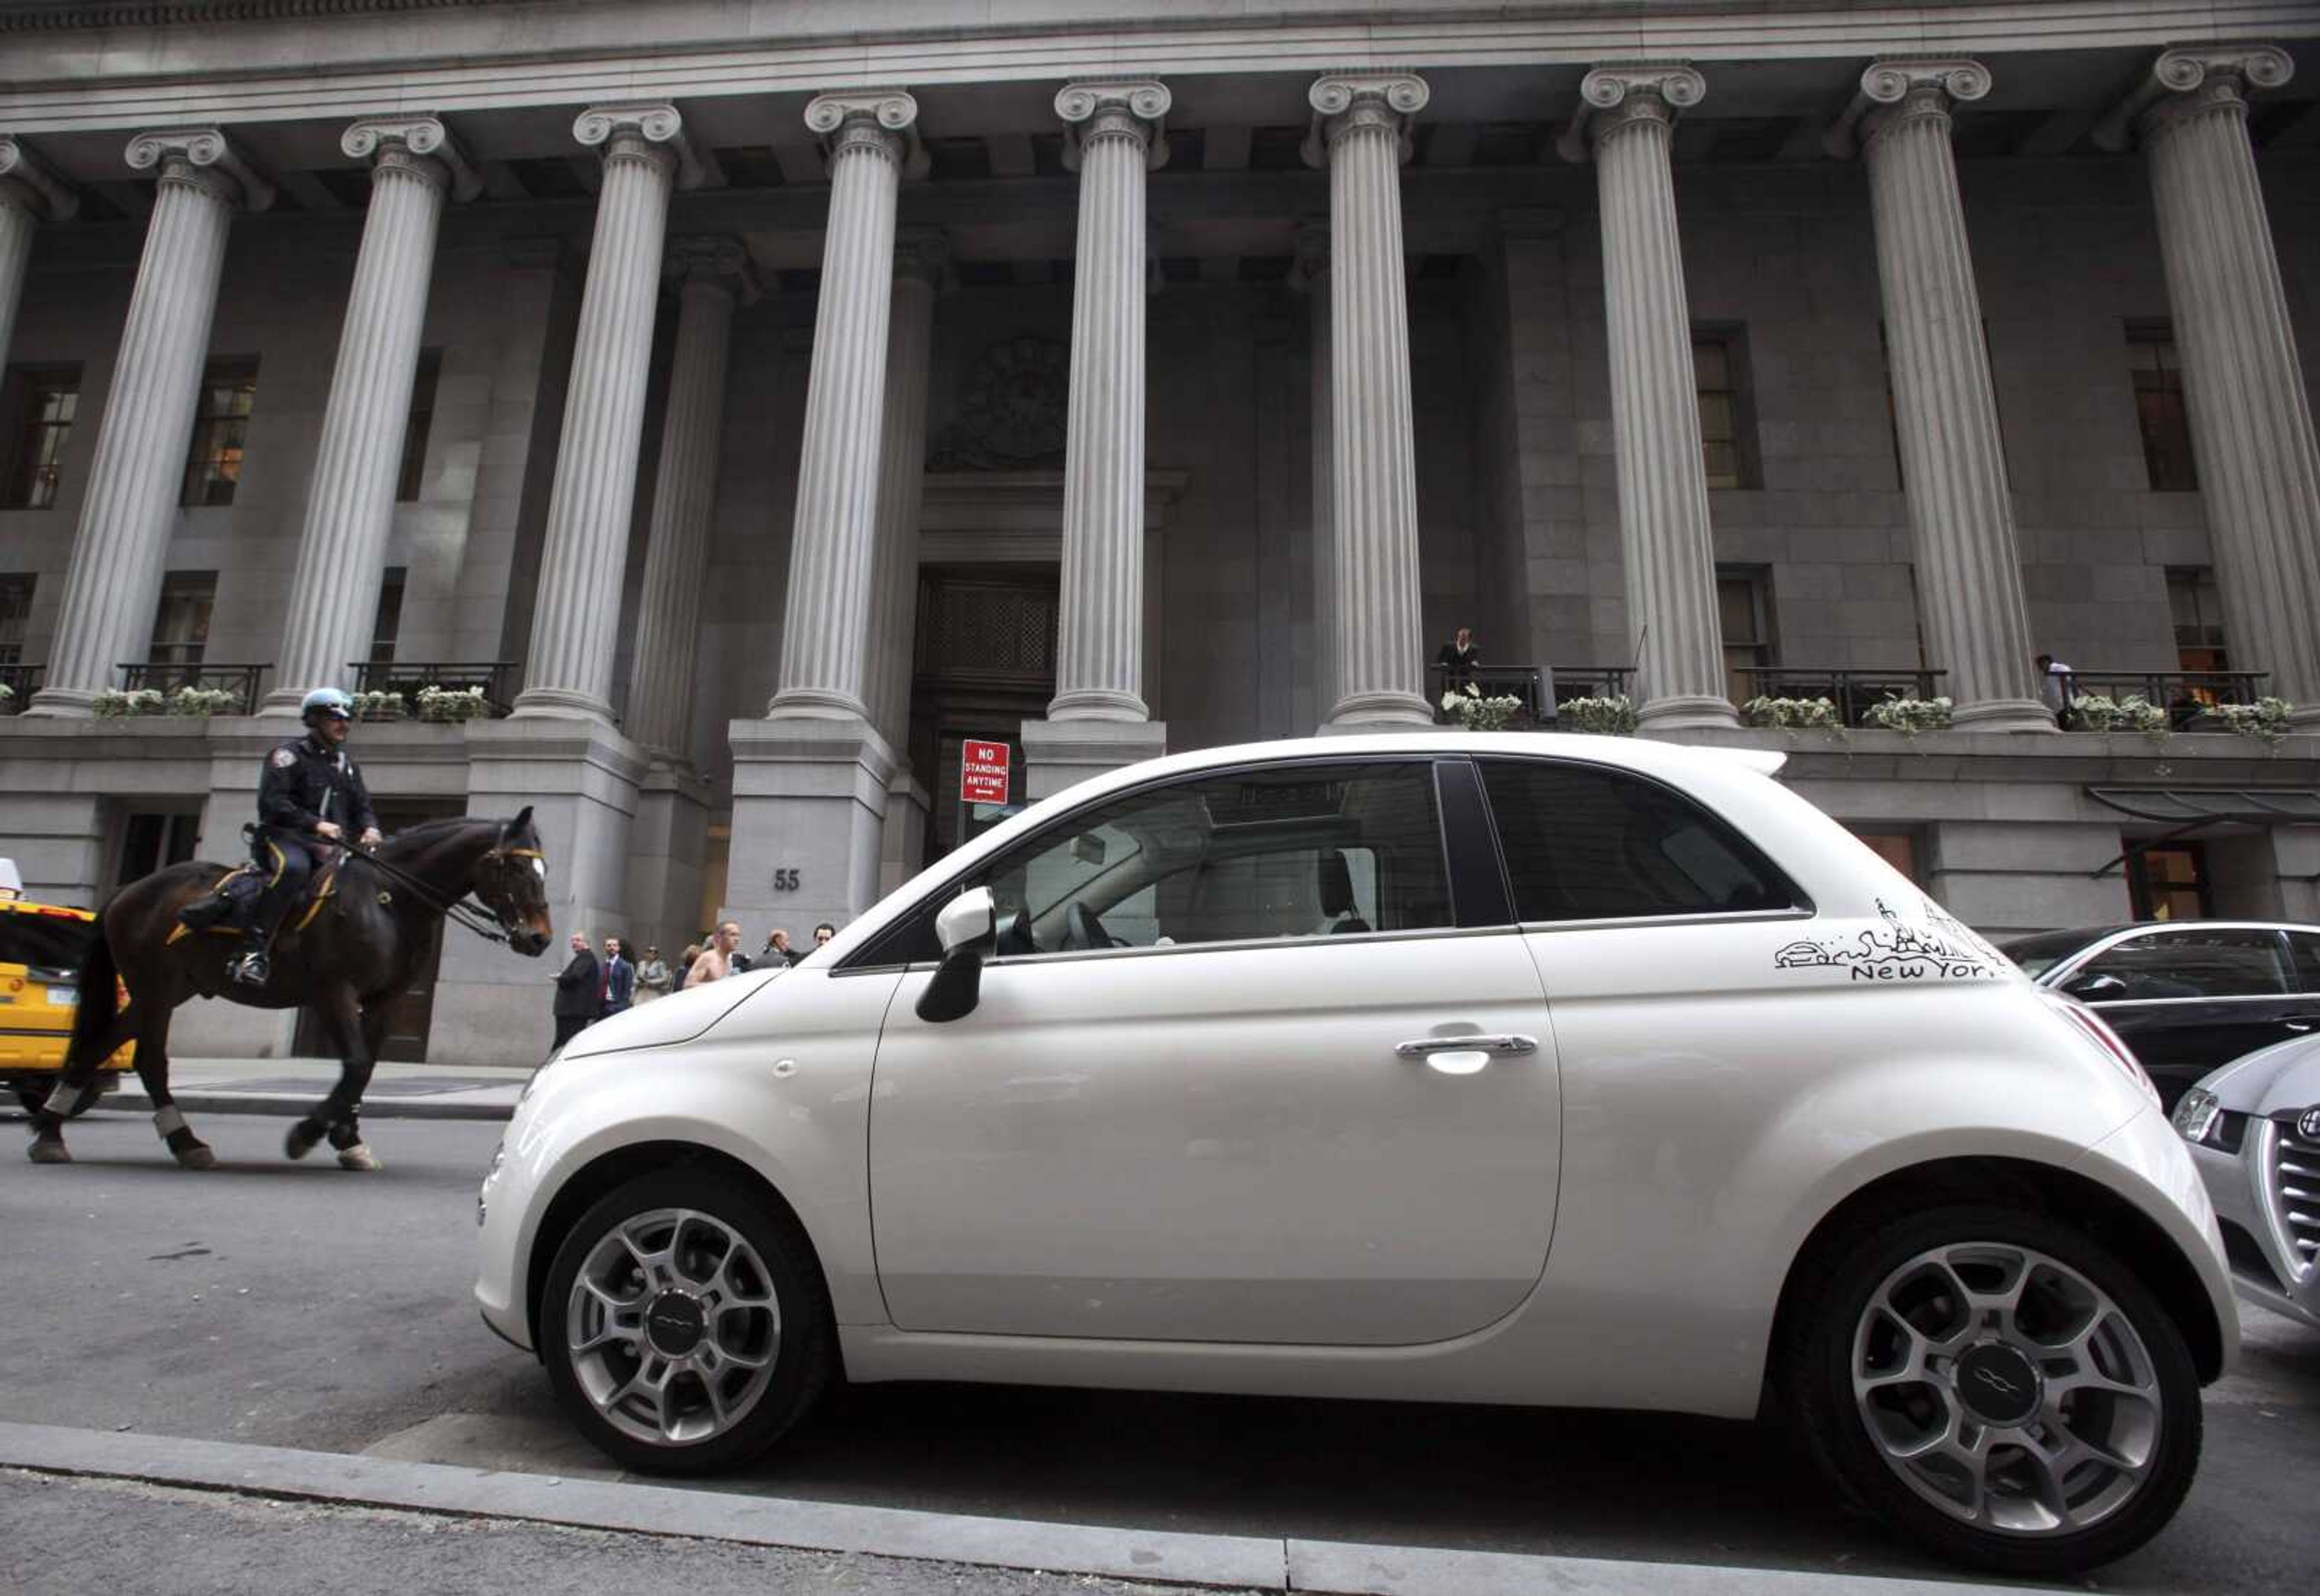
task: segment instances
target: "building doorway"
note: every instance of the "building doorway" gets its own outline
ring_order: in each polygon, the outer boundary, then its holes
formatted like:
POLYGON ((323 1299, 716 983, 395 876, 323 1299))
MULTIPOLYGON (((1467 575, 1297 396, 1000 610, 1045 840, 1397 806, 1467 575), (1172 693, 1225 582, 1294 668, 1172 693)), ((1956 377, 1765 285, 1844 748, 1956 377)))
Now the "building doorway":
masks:
MULTIPOLYGON (((440 953, 442 927, 439 921, 430 946, 421 953, 409 986, 393 1001, 380 1058, 386 1061, 425 1062, 440 953)), ((421 799, 374 799, 374 805, 382 830, 390 834, 431 821, 459 818, 467 812, 465 804, 458 800, 421 799)), ((337 1050, 314 1009, 300 1009, 291 1051, 300 1056, 337 1056, 337 1050)))
POLYGON ((2206 847, 2199 841, 2180 841, 2134 851, 2125 857, 2125 870, 2133 917, 2136 920, 2189 920, 2210 917, 2214 911, 2206 847))
POLYGON ((1024 807, 1021 721, 1042 716, 1054 694, 1058 612, 1058 577, 1052 564, 926 567, 920 572, 911 719, 911 758, 931 794, 925 858, 930 863, 1024 807), (959 801, 960 750, 969 739, 1006 743, 1010 750, 1010 804, 963 806, 959 801))

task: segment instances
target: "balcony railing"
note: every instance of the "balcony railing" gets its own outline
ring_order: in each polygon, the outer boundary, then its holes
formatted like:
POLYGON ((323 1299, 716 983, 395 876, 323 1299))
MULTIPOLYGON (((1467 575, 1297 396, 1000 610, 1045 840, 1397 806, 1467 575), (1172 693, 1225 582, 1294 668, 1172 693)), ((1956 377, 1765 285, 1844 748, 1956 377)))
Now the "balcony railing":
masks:
POLYGON ((133 692, 143 690, 156 691, 167 697, 188 687, 206 691, 222 691, 232 694, 233 706, 216 712, 231 714, 254 714, 260 698, 264 676, 273 668, 271 662, 261 664, 158 664, 149 663, 122 663, 124 691, 133 692))
POLYGON ((419 718, 419 694, 422 688, 432 686, 450 693, 481 689, 491 718, 500 718, 510 714, 519 667, 514 662, 442 662, 395 661, 392 662, 356 662, 349 665, 358 693, 393 693, 403 701, 405 718, 419 718))
MULTIPOLYGON (((2149 673, 2091 670, 2071 672, 2063 677, 2069 700, 2095 694, 2117 700, 2134 694, 2167 712, 2171 729, 2181 731, 2218 704, 2252 704, 2262 696, 2270 673, 2252 671, 2149 673)), ((2065 715, 2065 729, 2078 730, 2074 716, 2065 715)))
POLYGON ((1896 697, 1930 699, 1940 695, 1944 671, 1917 669, 1833 669, 1797 667, 1741 667, 1740 673, 1750 681, 1750 697, 1801 698, 1827 697, 1835 706, 1841 722, 1849 728, 1863 725, 1865 713, 1873 705, 1896 697))
POLYGON ((7 664, 0 666, 0 716, 22 712, 39 688, 46 667, 35 665, 7 664))
POLYGON ((1552 667, 1551 678, 1555 702, 1560 704, 1580 697, 1616 697, 1627 695, 1635 669, 1630 667, 1609 667, 1580 665, 1552 667))

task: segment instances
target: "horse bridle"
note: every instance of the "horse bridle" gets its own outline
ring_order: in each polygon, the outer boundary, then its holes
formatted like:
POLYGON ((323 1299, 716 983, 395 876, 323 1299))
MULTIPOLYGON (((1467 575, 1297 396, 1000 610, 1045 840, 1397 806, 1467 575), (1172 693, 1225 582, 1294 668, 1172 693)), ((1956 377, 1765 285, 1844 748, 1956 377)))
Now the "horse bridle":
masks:
MULTIPOLYGON (((432 887, 411 872, 381 857, 376 852, 354 851, 448 921, 459 926, 489 941, 506 944, 518 928, 510 919, 470 893, 455 900, 444 900, 432 887)), ((521 848, 500 846, 488 850, 476 864, 479 872, 487 863, 496 869, 512 859, 527 858, 544 861, 544 852, 538 848, 521 848)))

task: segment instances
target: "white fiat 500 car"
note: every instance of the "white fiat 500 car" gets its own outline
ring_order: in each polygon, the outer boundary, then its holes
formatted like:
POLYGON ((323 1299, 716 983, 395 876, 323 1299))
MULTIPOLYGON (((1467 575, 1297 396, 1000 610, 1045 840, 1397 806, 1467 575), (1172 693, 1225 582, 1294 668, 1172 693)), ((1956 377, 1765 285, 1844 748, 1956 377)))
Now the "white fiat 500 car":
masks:
POLYGON ((2258 1050, 2206 1076, 2177 1103, 2173 1122, 2188 1143, 2216 1209, 2232 1272, 2243 1297, 2320 1330, 2320 1038, 2305 1038, 2258 1050))
POLYGON ((789 972, 745 975, 639 1008, 585 1031, 533 1079, 481 1192, 481 1308, 497 1332, 538 1354, 578 1427, 625 1465, 678 1473, 737 1465, 787 1430, 833 1375, 1657 1410, 1791 1419, 1844 1492, 1946 1555, 2016 1573, 2055 1573, 2115 1558, 2160 1529, 2185 1496, 2200 1451, 2201 1390, 2234 1356, 2238 1326, 2213 1210, 2134 1057, 2080 1005, 2042 992, 1825 815, 1768 777, 1780 757, 1589 738, 1442 733, 1320 739, 1201 751, 1116 771, 1045 801, 940 861, 789 972))

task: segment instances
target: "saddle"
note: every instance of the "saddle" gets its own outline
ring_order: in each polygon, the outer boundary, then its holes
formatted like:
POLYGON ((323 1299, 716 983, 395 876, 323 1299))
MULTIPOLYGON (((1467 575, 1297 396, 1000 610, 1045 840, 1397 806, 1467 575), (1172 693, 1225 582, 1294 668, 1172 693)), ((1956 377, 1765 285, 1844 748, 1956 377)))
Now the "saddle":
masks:
MULTIPOLYGON (((256 865, 246 862, 224 871, 207 894, 181 906, 168 942, 173 943, 186 935, 198 932, 239 938, 266 883, 256 865)), ((293 936, 306 929, 335 893, 345 854, 341 848, 325 848, 322 861, 311 876, 302 898, 291 906, 277 934, 293 936)))

